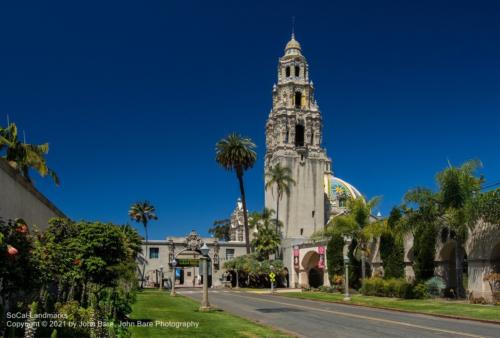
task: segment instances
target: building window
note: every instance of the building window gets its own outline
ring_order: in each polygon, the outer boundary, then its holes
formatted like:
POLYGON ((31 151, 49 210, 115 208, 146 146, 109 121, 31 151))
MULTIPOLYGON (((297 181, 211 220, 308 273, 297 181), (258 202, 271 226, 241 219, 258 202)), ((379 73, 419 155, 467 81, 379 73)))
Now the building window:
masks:
POLYGON ((302 93, 300 92, 296 92, 295 95, 295 108, 301 108, 302 104, 301 105, 302 97, 302 93))
POLYGON ((230 248, 226 249, 226 260, 232 260, 234 257, 235 250, 233 249, 228 249, 230 248))
POLYGON ((300 73, 300 68, 299 66, 295 66, 295 76, 298 77, 299 77, 300 73))
POLYGON ((152 259, 158 259, 159 257, 159 248, 152 247, 150 248, 149 249, 149 258, 152 259))
POLYGON ((304 126, 299 124, 297 124, 295 130, 295 146, 298 147, 303 147, 304 145, 304 126))
POLYGON ((286 73, 286 77, 290 77, 290 67, 286 67, 286 71, 285 69, 286 73))

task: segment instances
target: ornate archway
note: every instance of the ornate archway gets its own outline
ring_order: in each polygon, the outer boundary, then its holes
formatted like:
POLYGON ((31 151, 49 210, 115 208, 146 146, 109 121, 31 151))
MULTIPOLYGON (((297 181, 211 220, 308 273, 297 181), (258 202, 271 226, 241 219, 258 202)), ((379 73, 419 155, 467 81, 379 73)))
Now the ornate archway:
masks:
POLYGON ((306 286, 313 287, 318 287, 324 285, 324 273, 323 269, 318 268, 318 264, 320 260, 320 255, 315 251, 308 251, 304 256, 301 263, 303 270, 301 273, 302 284, 306 286))
MULTIPOLYGON (((203 280, 202 274, 200 272, 201 262, 200 258, 201 254, 200 250, 204 243, 202 238, 193 230, 185 239, 178 251, 177 248, 181 245, 175 244, 172 240, 169 244, 170 248, 169 261, 169 265, 172 272, 172 261, 175 259, 177 263, 176 267, 175 276, 176 285, 188 287, 201 287, 203 280)), ((217 241, 216 243, 208 244, 210 248, 208 255, 208 283, 210 288, 212 282, 212 274, 219 269, 219 245, 217 241)))

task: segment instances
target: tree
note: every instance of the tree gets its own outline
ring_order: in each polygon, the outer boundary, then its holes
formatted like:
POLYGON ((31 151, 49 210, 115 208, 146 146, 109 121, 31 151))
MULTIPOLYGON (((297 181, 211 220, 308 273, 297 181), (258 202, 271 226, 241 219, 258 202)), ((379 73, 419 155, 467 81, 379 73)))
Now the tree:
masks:
POLYGON ((440 228, 446 235, 446 240, 453 237, 456 246, 455 251, 455 261, 457 289, 455 293, 457 297, 463 297, 465 293, 463 287, 463 255, 461 255, 461 249, 466 242, 469 231, 475 227, 477 219, 481 217, 477 208, 471 207, 481 194, 479 193, 483 181, 483 177, 476 177, 474 173, 481 166, 481 162, 476 160, 466 162, 459 167, 449 166, 436 175, 438 188, 437 192, 424 188, 412 189, 405 194, 404 204, 401 208, 403 216, 398 223, 401 232, 411 232, 414 236, 414 267, 417 280, 429 278, 433 276, 435 254, 435 244, 440 228))
POLYGON ((404 239, 397 231, 399 221, 401 220, 402 214, 400 208, 394 207, 391 211, 387 221, 387 231, 380 236, 380 255, 383 262, 384 270, 384 278, 400 278, 404 276, 404 247, 403 243, 404 239))
POLYGON ((214 221, 213 226, 207 231, 211 234, 215 236, 214 237, 220 240, 228 241, 231 239, 230 236, 230 231, 231 223, 230 219, 224 219, 222 220, 218 220, 214 221))
POLYGON ((251 214, 250 221, 250 228, 258 230, 257 231, 254 238, 252 241, 252 245, 260 257, 265 260, 269 259, 269 255, 277 250, 281 242, 281 238, 278 230, 282 223, 278 220, 273 220, 272 218, 274 211, 265 207, 262 213, 254 212, 251 214))
POLYGON ((344 240, 340 234, 337 233, 332 235, 328 242, 327 247, 326 253, 327 257, 327 264, 330 281, 333 281, 334 277, 343 275, 344 263, 342 252, 344 244, 344 240))
POLYGON ((59 179, 56 173, 47 166, 45 156, 49 151, 49 147, 48 143, 37 145, 27 143, 19 141, 18 136, 18 131, 17 126, 13 123, 11 123, 5 128, 0 127, 0 152, 5 151, 3 158, 8 161, 10 165, 24 177, 28 182, 32 183, 29 170, 32 168, 38 172, 42 177, 49 176, 52 178, 56 185, 59 185, 59 179))
POLYGON ((438 173, 436 177, 439 186, 438 199, 446 225, 455 233, 455 260, 457 289, 456 296, 461 297, 465 296, 463 285, 463 263, 464 257, 460 253, 467 239, 469 231, 475 227, 476 223, 469 223, 468 220, 472 217, 467 214, 470 210, 467 205, 475 198, 477 192, 480 191, 483 181, 483 177, 476 177, 474 174, 477 169, 482 166, 481 162, 477 160, 471 160, 464 163, 459 167, 455 167, 449 164, 449 167, 438 173))
POLYGON ((375 197, 366 202, 363 198, 356 199, 352 198, 348 199, 347 204, 348 213, 334 218, 327 224, 326 229, 321 233, 330 237, 335 234, 339 234, 343 236, 353 236, 353 243, 356 242, 355 250, 361 258, 361 269, 362 279, 366 278, 366 258, 368 254, 368 244, 370 240, 381 235, 386 229, 386 221, 372 221, 370 218, 372 209, 379 203, 380 197, 375 197))
POLYGON ((216 143, 216 161, 220 166, 229 171, 235 171, 239 184, 243 210, 245 233, 246 250, 248 255, 250 252, 250 246, 248 220, 248 214, 246 204, 246 198, 243 177, 245 171, 253 167, 256 161, 257 157, 255 150, 256 145, 249 139, 235 133, 233 133, 216 143))
MULTIPOLYGON (((148 250, 148 222, 151 220, 159 220, 155 212, 155 207, 151 203, 147 201, 137 202, 130 207, 129 211, 129 215, 132 220, 143 225, 145 230, 145 252, 144 256, 147 260, 148 250)), ((145 263, 143 266, 143 275, 141 279, 141 288, 143 287, 143 283, 145 271, 145 263)))
MULTIPOLYGON (((294 179, 291 176, 291 169, 287 167, 282 167, 280 162, 273 167, 271 167, 265 175, 267 180, 265 185, 265 189, 272 189, 272 193, 274 194, 273 187, 276 187, 277 196, 276 203, 276 225, 278 225, 279 215, 279 203, 284 193, 289 196, 290 192, 290 185, 296 183, 294 179)), ((278 228, 275 229, 278 230, 278 228)))

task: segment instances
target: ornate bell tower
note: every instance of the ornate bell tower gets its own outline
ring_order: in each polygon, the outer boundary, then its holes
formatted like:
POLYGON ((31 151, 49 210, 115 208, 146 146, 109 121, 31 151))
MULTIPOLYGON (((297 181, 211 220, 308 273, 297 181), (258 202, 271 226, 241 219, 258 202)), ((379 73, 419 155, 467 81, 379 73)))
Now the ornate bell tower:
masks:
MULTIPOLYGON (((279 217, 284 225, 283 230, 283 239, 308 238, 314 231, 323 229, 325 222, 325 204, 324 185, 325 175, 331 172, 331 160, 327 157, 325 149, 321 148, 322 136, 322 117, 315 99, 313 82, 309 80, 309 67, 305 58, 302 54, 300 45, 293 33, 291 39, 285 47, 285 53, 279 60, 278 69, 278 83, 273 86, 273 105, 266 124, 266 143, 265 170, 279 163, 284 167, 290 168, 296 184, 290 186, 290 192, 289 197, 285 194, 279 202, 279 217)), ((276 210, 277 200, 276 191, 266 190, 265 195, 265 207, 276 210)))

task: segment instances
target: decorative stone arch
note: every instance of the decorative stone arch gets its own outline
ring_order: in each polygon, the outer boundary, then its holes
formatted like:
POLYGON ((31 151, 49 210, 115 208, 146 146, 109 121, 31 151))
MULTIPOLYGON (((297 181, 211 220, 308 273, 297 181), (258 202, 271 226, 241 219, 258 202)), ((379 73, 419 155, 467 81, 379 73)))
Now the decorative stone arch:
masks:
MULTIPOLYGON (((440 243, 438 246, 435 259, 436 266, 435 269, 435 274, 440 277, 444 280, 447 288, 450 289, 457 290, 457 272, 456 255, 457 245, 456 241, 452 239, 448 239, 445 243, 440 243)), ((459 252, 458 255, 463 262, 467 256, 465 249, 461 246, 458 247, 459 252)), ((462 270, 464 267, 462 265, 462 270)))
POLYGON ((303 270, 301 273, 301 277, 302 283, 310 287, 318 287, 324 285, 324 274, 323 269, 319 269, 318 265, 320 258, 319 253, 311 250, 306 253, 302 259, 301 266, 302 264, 303 270))
POLYGON ((488 274, 495 271, 499 272, 500 246, 500 226, 496 224, 490 224, 479 220, 474 230, 469 236, 466 246, 468 254, 468 278, 469 298, 473 299, 482 298, 488 301, 493 301, 493 296, 490 284, 483 279, 488 274))

